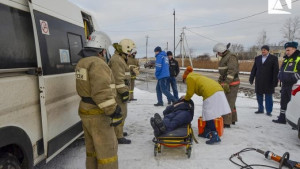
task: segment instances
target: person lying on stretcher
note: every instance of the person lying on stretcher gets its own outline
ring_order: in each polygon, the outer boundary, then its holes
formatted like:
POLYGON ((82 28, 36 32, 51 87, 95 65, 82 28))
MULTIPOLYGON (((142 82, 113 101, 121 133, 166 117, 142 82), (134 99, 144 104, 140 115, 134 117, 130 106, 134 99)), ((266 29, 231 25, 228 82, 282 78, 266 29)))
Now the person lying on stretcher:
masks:
POLYGON ((164 118, 162 119, 160 115, 157 113, 150 119, 150 123, 153 129, 154 129, 154 133, 155 137, 157 137, 162 134, 167 133, 176 129, 177 128, 190 123, 193 119, 194 113, 194 104, 192 100, 188 101, 186 101, 180 100, 180 101, 176 103, 173 105, 168 106, 163 112, 164 118))

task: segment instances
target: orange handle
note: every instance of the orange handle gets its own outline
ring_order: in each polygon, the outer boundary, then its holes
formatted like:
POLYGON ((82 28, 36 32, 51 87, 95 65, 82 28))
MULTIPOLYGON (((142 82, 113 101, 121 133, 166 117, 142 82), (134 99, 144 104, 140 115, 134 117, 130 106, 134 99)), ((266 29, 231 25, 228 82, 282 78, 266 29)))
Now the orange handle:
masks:
POLYGON ((281 161, 281 157, 277 155, 273 154, 271 157, 272 160, 279 162, 281 161))

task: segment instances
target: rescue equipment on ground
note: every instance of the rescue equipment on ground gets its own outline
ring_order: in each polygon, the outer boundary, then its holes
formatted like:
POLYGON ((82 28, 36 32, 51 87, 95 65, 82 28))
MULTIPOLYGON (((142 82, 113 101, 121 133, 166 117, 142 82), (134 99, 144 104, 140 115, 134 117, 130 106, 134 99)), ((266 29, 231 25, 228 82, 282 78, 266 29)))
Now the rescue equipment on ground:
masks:
MULTIPOLYGON (((223 119, 224 118, 221 117, 214 119, 214 121, 217 132, 220 137, 222 136, 224 132, 224 128, 222 127, 224 126, 223 119)), ((204 131, 206 124, 205 120, 204 122, 201 115, 198 119, 198 134, 201 135, 204 131)))
POLYGON ((286 167, 290 169, 300 169, 300 162, 298 162, 290 160, 289 159, 290 156, 288 152, 286 152, 281 156, 277 155, 270 151, 264 151, 259 149, 251 148, 246 148, 232 155, 231 156, 229 159, 231 162, 238 166, 239 166, 244 169, 244 168, 249 169, 253 169, 252 167, 256 166, 257 167, 265 167, 277 169, 282 169, 282 167, 286 167), (240 155, 240 154, 244 152, 248 152, 249 151, 255 151, 263 155, 267 159, 275 161, 279 163, 279 168, 272 166, 260 164, 248 164, 244 161, 240 155), (241 164, 237 163, 232 160, 235 156, 236 157, 243 163, 241 164))

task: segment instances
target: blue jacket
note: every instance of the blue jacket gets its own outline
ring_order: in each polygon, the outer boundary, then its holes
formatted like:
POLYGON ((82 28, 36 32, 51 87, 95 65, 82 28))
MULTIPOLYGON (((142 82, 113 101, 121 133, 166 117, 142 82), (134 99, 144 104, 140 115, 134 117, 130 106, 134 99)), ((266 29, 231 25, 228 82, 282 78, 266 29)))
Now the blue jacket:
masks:
POLYGON ((165 52, 163 51, 159 53, 155 56, 156 58, 156 66, 155 75, 158 80, 166 77, 170 77, 169 66, 169 61, 167 56, 165 52))
POLYGON ((188 124, 193 120, 194 112, 194 105, 193 101, 188 101, 190 102, 183 102, 177 103, 173 105, 167 107, 165 111, 163 112, 164 116, 164 117, 163 121, 166 127, 166 132, 169 132, 174 130, 177 128, 186 124, 188 124))
POLYGON ((296 83, 300 78, 300 51, 298 50, 297 49, 291 57, 284 56, 284 60, 279 72, 278 79, 282 82, 282 86, 291 86, 296 83))

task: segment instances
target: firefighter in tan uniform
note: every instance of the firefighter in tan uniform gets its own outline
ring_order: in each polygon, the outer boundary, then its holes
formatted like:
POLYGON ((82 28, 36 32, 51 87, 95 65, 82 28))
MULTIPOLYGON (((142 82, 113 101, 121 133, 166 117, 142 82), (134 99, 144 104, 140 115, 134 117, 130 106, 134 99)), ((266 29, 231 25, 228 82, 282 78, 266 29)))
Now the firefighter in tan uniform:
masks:
POLYGON ((136 47, 133 41, 129 39, 123 39, 119 43, 114 43, 113 46, 115 48, 115 52, 110 61, 109 64, 114 76, 116 86, 117 94, 116 100, 118 105, 121 107, 123 119, 122 123, 119 126, 115 127, 115 132, 119 144, 130 144, 131 140, 125 138, 124 136, 127 136, 127 133, 123 131, 125 120, 127 116, 127 102, 129 99, 129 89, 131 76, 130 75, 130 70, 127 64, 127 56, 131 54, 132 50, 136 47))
POLYGON ((109 38, 104 32, 93 32, 90 37, 86 47, 81 50, 79 54, 82 58, 78 63, 75 70, 76 74, 76 90, 81 99, 79 107, 79 115, 82 121, 82 126, 84 131, 84 135, 86 148, 86 169, 118 169, 118 155, 117 157, 118 145, 114 130, 114 126, 121 124, 122 120, 121 109, 117 104, 115 99, 116 97, 116 93, 114 79, 111 71, 104 59, 105 54, 106 56, 106 50, 111 43, 109 38))
POLYGON ((130 86, 129 95, 129 101, 134 101, 138 100, 134 98, 134 94, 135 80, 136 78, 139 74, 139 63, 138 59, 135 58, 135 57, 137 53, 136 49, 133 49, 131 54, 128 57, 127 63, 129 67, 131 76, 130 86))
POLYGON ((219 74, 220 74, 218 82, 222 85, 232 112, 230 114, 226 115, 223 116, 224 122, 224 127, 229 128, 232 123, 234 125, 237 120, 237 115, 235 103, 236 101, 240 82, 238 74, 239 74, 239 65, 237 57, 229 51, 225 44, 219 43, 214 46, 213 51, 217 53, 221 58, 220 62, 219 63, 219 74))

